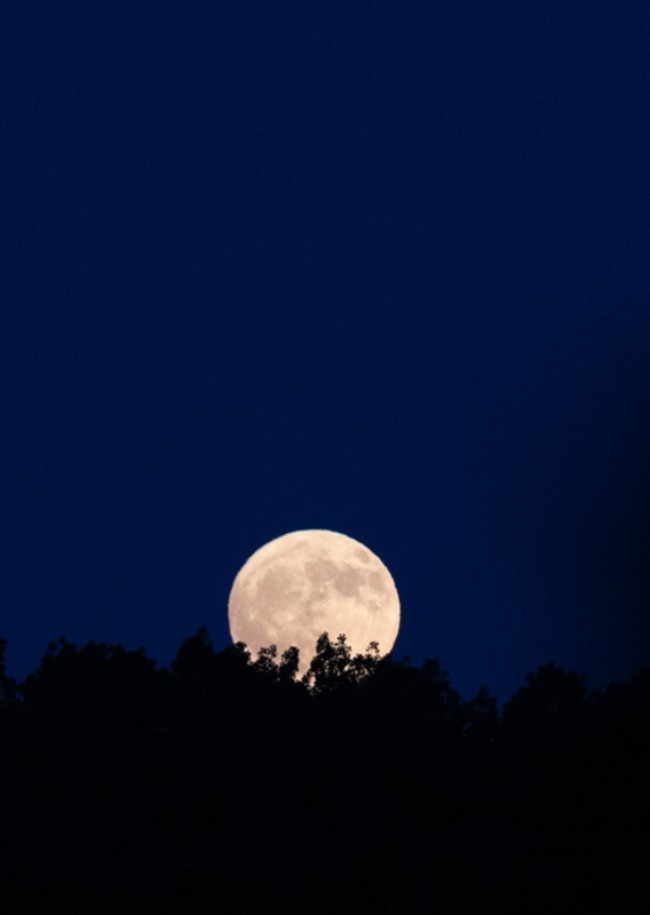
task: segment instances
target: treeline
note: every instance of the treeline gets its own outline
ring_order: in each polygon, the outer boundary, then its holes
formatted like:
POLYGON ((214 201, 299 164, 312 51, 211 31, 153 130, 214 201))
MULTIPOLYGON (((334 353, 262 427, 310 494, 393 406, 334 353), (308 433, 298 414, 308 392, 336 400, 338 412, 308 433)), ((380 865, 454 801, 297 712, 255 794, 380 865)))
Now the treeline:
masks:
POLYGON ((485 687, 471 700, 462 699, 436 659, 417 666, 379 656, 374 645, 364 656, 352 656, 343 636, 332 642, 324 633, 310 667, 299 678, 297 650, 278 656, 272 646, 252 660, 242 644, 216 652, 204 628, 183 643, 169 668, 160 668, 143 651, 91 642, 81 648, 63 640, 51 645, 36 671, 19 684, 7 677, 0 645, 0 874, 10 882, 29 872, 33 881, 68 880, 85 887, 133 882, 167 892, 234 875, 251 880, 285 879, 288 884, 318 875, 364 875, 369 888, 391 874, 384 892, 413 893, 417 906, 438 893, 468 895, 470 901, 518 897, 533 887, 546 905, 585 892, 642 894, 641 835, 647 828, 648 735, 650 731, 650 672, 599 691, 589 689, 584 676, 550 663, 531 673, 502 710, 485 687))

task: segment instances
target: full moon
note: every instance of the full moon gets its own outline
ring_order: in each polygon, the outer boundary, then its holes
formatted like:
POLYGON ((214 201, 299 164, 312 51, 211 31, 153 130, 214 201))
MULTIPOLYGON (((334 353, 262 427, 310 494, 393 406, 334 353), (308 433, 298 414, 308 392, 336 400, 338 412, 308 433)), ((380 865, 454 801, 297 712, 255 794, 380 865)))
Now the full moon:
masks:
POLYGON ((400 624, 400 603, 394 582, 387 568, 375 554, 360 542, 343 534, 325 530, 302 530, 285 534, 269 542, 252 554, 236 576, 229 596, 229 623, 233 642, 244 642, 254 656, 262 648, 275 644, 280 654, 293 645, 300 650, 300 671, 306 670, 315 652, 317 638, 325 631, 332 640, 344 633, 353 654, 365 652, 371 642, 377 642, 382 656, 393 648, 400 624))

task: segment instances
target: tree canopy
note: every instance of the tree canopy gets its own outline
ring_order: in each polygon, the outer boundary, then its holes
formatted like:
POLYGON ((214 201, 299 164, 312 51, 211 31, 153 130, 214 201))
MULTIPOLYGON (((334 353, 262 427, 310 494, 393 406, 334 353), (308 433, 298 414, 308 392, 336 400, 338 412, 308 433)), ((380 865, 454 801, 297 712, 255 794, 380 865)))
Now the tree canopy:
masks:
MULTIPOLYGON (((253 657, 242 643, 217 652, 204 626, 183 642, 169 667, 159 667, 145 652, 91 641, 80 648, 64 639, 50 645, 35 672, 18 684, 8 677, 4 661, 6 642, 0 644, 0 835, 27 835, 23 850, 12 850, 13 858, 46 874, 62 863, 50 844, 45 851, 42 836, 66 834, 90 872, 107 860, 103 835, 140 836, 141 851, 162 882, 178 879, 190 862, 204 874, 238 868, 238 861, 258 855, 264 874, 280 872, 288 865, 305 875, 319 868, 374 874, 383 867, 434 887, 450 889, 450 873, 486 892, 500 873, 510 873, 513 885, 550 874, 552 887, 572 878, 566 861, 587 869, 612 834, 617 834, 617 856, 602 873, 631 881, 627 846, 646 819, 639 805, 649 763, 645 740, 650 723, 650 675, 646 672, 601 691, 589 690, 585 676, 550 662, 529 673, 502 710, 485 686, 471 700, 461 697, 437 658, 418 666, 380 655, 376 644, 354 656, 343 634, 319 636, 314 657, 303 670, 295 647, 281 654, 270 645, 253 657)), ((123 838, 121 873, 132 873, 136 854, 131 839, 123 838)))

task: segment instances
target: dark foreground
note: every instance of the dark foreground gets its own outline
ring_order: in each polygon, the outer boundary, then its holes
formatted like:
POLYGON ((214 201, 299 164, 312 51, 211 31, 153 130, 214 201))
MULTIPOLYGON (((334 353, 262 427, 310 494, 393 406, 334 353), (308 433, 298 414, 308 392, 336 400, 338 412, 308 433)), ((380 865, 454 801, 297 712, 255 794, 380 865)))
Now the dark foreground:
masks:
POLYGON ((295 680, 295 656, 264 655, 253 666, 239 647, 215 653, 204 631, 183 644, 170 670, 161 670, 141 652, 91 644, 80 649, 66 643, 53 646, 34 675, 21 684, 11 683, 0 666, 0 881, 5 907, 65 902, 81 912, 123 903, 136 910, 254 911, 258 905, 288 911, 373 909, 398 912, 573 911, 647 912, 649 898, 646 786, 650 764, 645 740, 650 729, 650 679, 646 673, 600 692, 588 691, 584 677, 549 663, 531 675, 501 711, 486 689, 469 702, 460 698, 435 660, 416 668, 372 655, 352 659, 344 642, 323 640, 305 683, 295 680))
POLYGON ((321 835, 277 848, 277 838, 268 835, 262 848, 242 837, 127 834, 96 835, 85 833, 68 835, 40 833, 3 835, 1 872, 4 902, 51 902, 59 900, 77 904, 80 911, 111 903, 139 904, 141 912, 167 905, 191 905, 195 911, 226 907, 230 911, 250 912, 258 904, 283 901, 284 911, 320 910, 338 902, 345 912, 352 902, 390 910, 430 912, 444 905, 444 911, 499 911, 506 905, 528 912, 584 911, 647 912, 649 889, 646 854, 634 839, 625 846, 618 838, 552 845, 536 837, 483 836, 479 838, 441 836, 412 850, 383 835, 381 843, 362 835, 346 843, 338 836, 321 835))

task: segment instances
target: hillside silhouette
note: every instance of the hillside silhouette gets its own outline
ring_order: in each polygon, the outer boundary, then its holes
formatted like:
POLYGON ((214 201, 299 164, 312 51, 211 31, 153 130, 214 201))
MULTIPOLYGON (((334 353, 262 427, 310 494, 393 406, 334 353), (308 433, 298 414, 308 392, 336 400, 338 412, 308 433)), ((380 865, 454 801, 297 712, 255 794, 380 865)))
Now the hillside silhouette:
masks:
POLYGON ((204 627, 182 644, 169 668, 161 668, 143 652, 94 642, 79 647, 63 639, 49 647, 36 671, 19 684, 8 677, 4 663, 5 642, 0 642, 0 869, 5 894, 74 892, 82 903, 123 893, 143 901, 194 901, 234 890, 246 897, 280 887, 299 909, 298 894, 317 884, 400 906, 406 911, 433 911, 438 903, 481 912, 516 902, 526 911, 572 910, 594 897, 630 912, 647 896, 644 847, 640 840, 648 822, 642 801, 650 768, 646 740, 650 727, 650 672, 600 690, 589 689, 585 676, 549 662, 525 677, 524 684, 501 709, 485 686, 470 700, 461 697, 436 658, 417 666, 378 655, 377 646, 353 657, 344 637, 320 636, 315 657, 300 679, 295 648, 279 656, 271 645, 252 660, 242 643, 216 652, 204 627))

